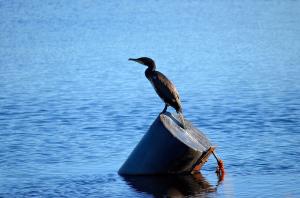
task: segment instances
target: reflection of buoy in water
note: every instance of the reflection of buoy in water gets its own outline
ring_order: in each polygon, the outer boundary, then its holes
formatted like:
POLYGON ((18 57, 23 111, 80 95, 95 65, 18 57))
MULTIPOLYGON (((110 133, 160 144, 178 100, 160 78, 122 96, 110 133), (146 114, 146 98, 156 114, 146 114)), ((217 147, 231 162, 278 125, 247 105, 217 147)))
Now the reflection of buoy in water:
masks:
POLYGON ((127 175, 123 176, 123 178, 129 186, 139 192, 144 192, 152 195, 155 197, 178 197, 200 195, 204 195, 208 194, 217 190, 216 185, 211 185, 200 172, 190 175, 191 174, 168 175, 162 175, 140 176, 127 175))
POLYGON ((205 163, 212 152, 213 147, 207 137, 200 131, 193 126, 189 121, 185 120, 186 129, 183 129, 180 125, 178 115, 173 115, 167 112, 159 115, 151 126, 148 131, 129 156, 128 158, 119 170, 119 174, 124 175, 168 174, 189 173, 193 172, 195 166, 201 167, 205 163))

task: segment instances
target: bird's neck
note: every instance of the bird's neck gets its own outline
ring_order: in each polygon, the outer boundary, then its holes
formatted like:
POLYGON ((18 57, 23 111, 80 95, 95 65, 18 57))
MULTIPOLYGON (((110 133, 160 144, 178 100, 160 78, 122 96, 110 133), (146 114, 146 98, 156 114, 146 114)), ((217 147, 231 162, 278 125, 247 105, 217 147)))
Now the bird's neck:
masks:
POLYGON ((148 69, 151 71, 155 71, 156 70, 156 66, 155 63, 153 64, 148 65, 148 66, 147 70, 148 69))
POLYGON ((153 67, 148 67, 145 71, 145 75, 149 80, 149 76, 150 77, 154 74, 155 70, 155 66, 153 67))
POLYGON ((155 71, 156 70, 156 66, 155 65, 151 65, 147 67, 149 68, 146 69, 147 72, 147 70, 151 72, 155 71))

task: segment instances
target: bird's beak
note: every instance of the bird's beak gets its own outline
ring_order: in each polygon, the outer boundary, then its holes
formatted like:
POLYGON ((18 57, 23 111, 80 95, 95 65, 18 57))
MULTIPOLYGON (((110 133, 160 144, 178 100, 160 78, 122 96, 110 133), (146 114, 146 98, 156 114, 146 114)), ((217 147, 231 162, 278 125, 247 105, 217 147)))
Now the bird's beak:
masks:
POLYGON ((134 61, 139 63, 142 64, 143 64, 140 60, 132 58, 127 59, 130 61, 134 61))

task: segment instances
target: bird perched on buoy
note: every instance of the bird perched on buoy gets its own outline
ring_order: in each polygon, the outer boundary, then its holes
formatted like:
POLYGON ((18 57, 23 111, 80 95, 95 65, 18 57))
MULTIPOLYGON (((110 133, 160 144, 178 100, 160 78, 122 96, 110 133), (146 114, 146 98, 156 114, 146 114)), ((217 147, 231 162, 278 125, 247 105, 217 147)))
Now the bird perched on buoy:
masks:
POLYGON ((165 107, 161 113, 165 113, 168 107, 169 106, 173 107, 176 111, 178 114, 183 128, 186 128, 185 125, 182 108, 180 99, 179 94, 175 86, 165 75, 160 72, 156 70, 156 65, 154 61, 150 58, 146 57, 143 57, 135 59, 133 58, 129 58, 130 61, 134 61, 144 65, 148 67, 145 71, 145 75, 147 79, 148 79, 154 88, 156 92, 163 101, 165 103, 165 107))

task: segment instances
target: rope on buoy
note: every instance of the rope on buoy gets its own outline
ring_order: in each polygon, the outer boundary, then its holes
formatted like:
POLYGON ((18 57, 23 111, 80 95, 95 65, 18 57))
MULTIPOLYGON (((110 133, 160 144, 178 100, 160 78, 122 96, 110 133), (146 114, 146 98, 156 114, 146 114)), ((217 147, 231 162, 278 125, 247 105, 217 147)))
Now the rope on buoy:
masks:
POLYGON ((218 174, 219 182, 220 182, 224 180, 225 173, 224 164, 222 160, 218 157, 216 155, 214 151, 214 149, 212 152, 214 157, 215 157, 218 163, 218 165, 216 170, 217 176, 218 174))

